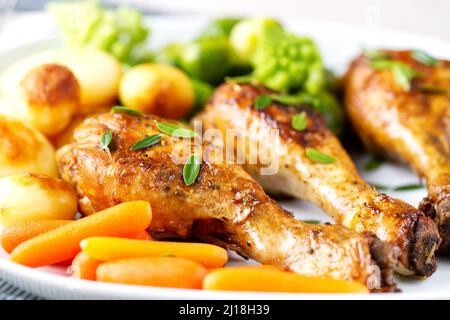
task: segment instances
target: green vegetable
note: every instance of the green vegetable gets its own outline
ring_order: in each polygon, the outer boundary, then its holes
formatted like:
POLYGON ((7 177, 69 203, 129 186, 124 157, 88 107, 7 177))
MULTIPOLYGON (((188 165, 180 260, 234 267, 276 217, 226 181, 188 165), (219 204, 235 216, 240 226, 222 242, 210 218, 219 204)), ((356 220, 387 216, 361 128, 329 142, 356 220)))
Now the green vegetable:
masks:
POLYGON ((316 149, 312 148, 306 148, 306 156, 310 159, 316 162, 326 164, 330 164, 336 162, 336 160, 335 158, 324 153, 316 149))
POLYGON ((63 2, 51 3, 48 7, 49 10, 63 34, 66 45, 80 47, 95 47, 109 52, 119 60, 130 65, 143 55, 144 45, 150 30, 143 24, 142 15, 139 11, 127 7, 121 6, 115 10, 102 7, 97 1, 71 1, 69 2, 63 2))
POLYGON ((144 115, 144 113, 138 110, 122 106, 113 106, 111 110, 112 113, 125 113, 136 116, 140 116, 144 115))
POLYGON ((264 28, 261 33, 257 48, 252 58, 253 74, 256 80, 257 80, 273 90, 285 93, 302 90, 310 94, 317 94, 325 87, 325 72, 322 63, 320 54, 313 41, 307 37, 300 37, 286 32, 280 28, 264 28))
POLYGON ((293 116, 292 120, 292 124, 291 124, 293 128, 294 129, 298 131, 302 131, 307 128, 308 124, 307 120, 307 116, 305 112, 301 112, 293 116))
POLYGON ((108 130, 101 136, 100 145, 101 149, 106 151, 109 152, 109 146, 112 140, 112 138, 113 136, 111 131, 109 130, 108 130))
POLYGON ((179 60, 184 47, 184 45, 180 43, 173 43, 169 45, 165 47, 164 47, 155 53, 153 61, 156 63, 169 65, 177 67, 179 66, 179 60))
POLYGON ((170 135, 174 137, 191 138, 199 136, 198 135, 198 133, 189 129, 174 124, 159 122, 157 122, 157 126, 160 131, 166 134, 170 135))
POLYGON ((228 41, 226 38, 203 38, 186 45, 180 57, 179 63, 182 69, 188 73, 192 77, 199 80, 207 82, 214 85, 221 83, 229 70, 232 63, 232 55, 228 41))
POLYGON ((236 24, 232 30, 230 36, 230 43, 239 61, 244 64, 248 64, 250 63, 256 49, 263 29, 268 28, 282 29, 281 24, 276 20, 269 18, 254 18, 252 19, 245 19, 236 24))
POLYGON ((241 21, 241 19, 240 18, 230 17, 227 17, 223 18, 217 19, 208 24, 208 25, 205 29, 201 34, 200 37, 210 37, 214 38, 225 37, 229 37, 232 30, 235 25, 241 21))
POLYGON ((192 79, 192 85, 194 90, 195 98, 194 106, 193 107, 190 116, 191 116, 203 109, 203 108, 213 94, 214 90, 214 87, 207 83, 199 80, 192 79))
POLYGON ((425 65, 430 66, 435 66, 439 61, 425 52, 420 50, 414 50, 411 52, 411 56, 417 61, 425 65))
POLYGON ((183 179, 186 185, 190 185, 194 183, 199 173, 201 165, 201 161, 199 156, 192 154, 186 162, 183 168, 183 179))
POLYGON ((272 99, 269 96, 265 95, 259 95, 255 100, 255 109, 259 110, 264 109, 264 108, 272 103, 272 99))
POLYGON ((156 144, 157 143, 161 140, 162 136, 162 134, 154 134, 156 135, 147 136, 135 143, 131 146, 131 150, 135 151, 138 150, 144 149, 156 144))

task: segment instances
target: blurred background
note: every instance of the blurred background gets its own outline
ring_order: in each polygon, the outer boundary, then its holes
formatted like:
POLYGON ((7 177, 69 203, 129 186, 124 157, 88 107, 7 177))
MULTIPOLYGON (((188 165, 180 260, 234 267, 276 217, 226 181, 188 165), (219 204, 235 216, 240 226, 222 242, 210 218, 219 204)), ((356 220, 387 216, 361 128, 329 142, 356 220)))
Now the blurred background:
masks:
MULTIPOLYGON (((377 28, 386 28, 429 35, 450 40, 450 1, 446 0, 341 0, 337 1, 329 0, 279 0, 275 1, 259 0, 230 0, 224 1, 186 0, 109 0, 100 2, 111 5, 128 3, 138 7, 149 14, 168 13, 182 14, 189 13, 204 13, 218 15, 234 14, 239 15, 265 15, 295 17, 301 19, 351 24, 356 27, 363 26, 377 28)), ((0 10, 12 9, 18 12, 39 10, 43 9, 47 1, 41 0, 0 0, 0 10)), ((3 23, 7 19, 1 19, 3 23)))

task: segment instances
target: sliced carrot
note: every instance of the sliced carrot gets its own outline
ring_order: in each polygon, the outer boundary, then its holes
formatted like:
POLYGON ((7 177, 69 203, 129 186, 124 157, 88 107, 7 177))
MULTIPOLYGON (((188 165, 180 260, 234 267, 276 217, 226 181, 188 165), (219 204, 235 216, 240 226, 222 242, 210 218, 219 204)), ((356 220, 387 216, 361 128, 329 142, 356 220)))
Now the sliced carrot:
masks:
POLYGON ((145 230, 150 224, 152 215, 149 203, 144 201, 133 201, 120 204, 53 230, 26 241, 21 244, 14 249, 11 254, 11 261, 31 267, 36 267, 48 265, 60 262, 74 257, 80 250, 80 241, 86 238, 94 236, 108 236, 133 237, 145 230))
POLYGON ((185 259, 170 257, 148 257, 142 258, 127 259, 110 262, 106 262, 98 266, 96 276, 98 281, 137 285, 183 288, 197 289, 201 288, 203 279, 207 273, 207 270, 199 264, 193 261, 185 259))
POLYGON ((13 249, 23 242, 39 235, 55 229, 62 226, 67 224, 73 222, 72 220, 42 220, 40 221, 29 221, 12 225, 4 229, 1 234, 1 244, 3 248, 6 252, 11 253, 13 249))
POLYGON ((173 256, 192 260, 197 262, 208 268, 221 267, 227 262, 228 256, 226 250, 220 247, 214 245, 199 243, 171 242, 157 241, 148 241, 129 239, 114 238, 108 237, 95 237, 86 239, 81 242, 81 246, 82 250, 92 257, 100 260, 107 261, 130 258, 154 256, 173 256))
POLYGON ((71 268, 72 270, 72 277, 80 279, 89 280, 96 280, 96 271, 98 267, 102 262, 102 261, 92 258, 84 252, 79 252, 73 260, 71 268))
POLYGON ((292 292, 315 293, 367 293, 368 289, 362 284, 357 282, 337 280, 336 279, 320 277, 308 277, 293 273, 267 268, 232 267, 213 270, 205 278, 203 284, 203 288, 207 290, 253 291, 274 292, 292 292))

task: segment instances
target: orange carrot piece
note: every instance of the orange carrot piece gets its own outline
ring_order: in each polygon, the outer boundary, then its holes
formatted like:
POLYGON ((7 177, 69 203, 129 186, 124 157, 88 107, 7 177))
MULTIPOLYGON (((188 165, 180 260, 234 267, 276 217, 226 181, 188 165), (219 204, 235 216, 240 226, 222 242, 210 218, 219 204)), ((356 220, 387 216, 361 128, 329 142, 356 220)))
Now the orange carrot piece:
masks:
POLYGON ((94 237, 83 240, 81 243, 82 250, 92 257, 104 261, 108 261, 122 259, 155 256, 173 256, 187 259, 198 262, 206 268, 221 267, 227 262, 228 256, 226 250, 220 247, 213 245, 201 243, 172 242, 160 241, 146 241, 140 240, 105 237, 94 237))
POLYGON ((111 262, 106 262, 100 265, 97 269, 97 281, 137 285, 180 288, 201 289, 203 279, 207 273, 207 270, 199 264, 190 260, 172 257, 147 257, 145 258, 139 258, 119 260, 111 262))
POLYGON ((134 201, 130 202, 126 202, 99 212, 38 236, 24 242, 15 248, 11 254, 11 261, 31 267, 36 267, 48 265, 60 262, 74 257, 80 250, 80 243, 83 239, 95 236, 106 236, 133 237, 145 230, 150 224, 152 215, 149 203, 144 201, 134 201))
POLYGON ((12 225, 4 229, 1 234, 1 244, 3 248, 6 252, 11 253, 13 249, 23 242, 39 235, 55 229, 67 224, 73 222, 72 220, 43 220, 39 221, 29 221, 12 225))
POLYGON ((357 282, 338 280, 330 278, 320 277, 308 277, 293 273, 267 268, 232 267, 213 270, 205 278, 203 284, 203 289, 210 290, 254 291, 269 292, 291 292, 314 293, 367 293, 368 289, 362 284, 357 282))
POLYGON ((71 268, 72 270, 72 277, 80 279, 89 280, 96 280, 96 271, 98 267, 102 262, 102 261, 92 258, 84 252, 79 252, 73 260, 71 268))
POLYGON ((134 239, 150 241, 153 240, 153 239, 149 232, 145 231, 144 231, 140 233, 133 238, 134 239))

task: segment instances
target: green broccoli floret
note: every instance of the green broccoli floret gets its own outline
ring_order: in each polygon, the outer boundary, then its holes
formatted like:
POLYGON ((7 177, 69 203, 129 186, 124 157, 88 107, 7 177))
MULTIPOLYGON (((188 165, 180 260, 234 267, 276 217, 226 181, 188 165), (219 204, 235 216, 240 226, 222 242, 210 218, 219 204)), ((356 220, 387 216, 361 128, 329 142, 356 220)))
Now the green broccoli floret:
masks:
POLYGON ((293 34, 288 33, 281 28, 265 27, 261 32, 257 48, 252 60, 254 78, 273 90, 285 93, 302 90, 312 94, 316 94, 321 91, 324 86, 325 80, 325 74, 319 51, 313 41, 308 37, 299 37, 293 34))
POLYGON ((127 7, 120 7, 116 10, 106 9, 99 5, 97 1, 92 1, 86 0, 84 1, 50 3, 48 7, 57 24, 61 29, 64 39, 66 45, 80 47, 93 47, 101 49, 110 53, 119 60, 125 63, 130 64, 138 60, 143 53, 143 48, 149 32, 149 29, 143 24, 141 12, 127 7))

